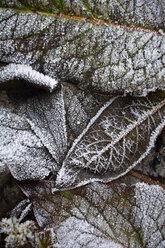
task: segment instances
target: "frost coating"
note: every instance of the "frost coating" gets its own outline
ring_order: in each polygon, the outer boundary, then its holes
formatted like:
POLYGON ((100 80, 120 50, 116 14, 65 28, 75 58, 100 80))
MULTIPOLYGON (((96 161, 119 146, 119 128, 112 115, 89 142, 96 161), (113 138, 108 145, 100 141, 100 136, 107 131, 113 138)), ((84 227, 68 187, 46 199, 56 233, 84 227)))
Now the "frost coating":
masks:
MULTIPOLYGON (((14 12, 12 17, 6 19, 1 22, 0 57, 1 61, 8 62, 29 64, 36 69, 42 68, 43 73, 53 77, 57 77, 62 80, 76 82, 83 87, 91 87, 102 92, 113 93, 123 93, 127 92, 146 95, 150 91, 154 91, 157 89, 165 89, 165 37, 155 32, 148 32, 130 29, 118 25, 109 27, 96 25, 89 23, 63 19, 57 19, 51 16, 44 16, 27 13, 20 13, 14 12), (25 29, 21 28, 26 24, 25 29)), ((4 15, 5 10, 1 8, 1 13, 4 15)))
POLYGON ((139 183, 134 186, 127 186, 118 182, 118 184, 111 184, 107 185, 100 183, 93 183, 81 188, 69 191, 56 192, 55 194, 50 193, 54 182, 50 182, 41 182, 36 185, 28 185, 24 188, 30 192, 30 196, 33 200, 33 204, 37 221, 44 226, 44 217, 46 214, 51 217, 46 224, 54 229, 57 244, 61 247, 75 247, 106 247, 110 248, 114 246, 117 247, 143 248, 144 247, 148 248, 163 247, 162 245, 165 239, 164 232, 165 214, 165 191, 160 187, 139 183))
POLYGON ((58 167, 61 167, 61 164, 66 154, 67 150, 67 143, 66 120, 65 112, 63 96, 63 89, 59 89, 54 92, 50 94, 43 92, 38 92, 31 94, 30 93, 28 97, 26 93, 22 96, 19 92, 17 96, 14 95, 11 100, 14 104, 16 98, 17 100, 15 106, 16 111, 26 117, 31 129, 42 142, 42 143, 51 155, 55 162, 58 167))
MULTIPOLYGON (((0 157, 3 163, 8 166, 12 174, 17 180, 36 179, 42 179, 49 175, 50 172, 55 173, 59 168, 66 154, 67 148, 67 140, 63 94, 61 88, 51 94, 48 93, 35 91, 37 95, 34 96, 31 91, 29 96, 26 91, 25 95, 20 94, 22 98, 18 100, 19 105, 11 106, 6 103, 0 105, 0 157)), ((17 96, 13 98, 17 101, 17 96)))
POLYGON ((32 208, 32 202, 31 204, 29 199, 24 199, 26 200, 23 200, 17 204, 17 205, 10 213, 10 217, 15 217, 20 221, 18 222, 22 222, 32 208))
POLYGON ((42 143, 36 135, 34 135, 25 119, 15 114, 9 109, 5 107, 1 107, 0 110, 0 148, 1 146, 0 152, 0 156, 2 160, 6 163, 10 170, 14 178, 18 180, 35 179, 42 179, 46 176, 57 166, 52 160, 49 154, 47 154, 44 147, 42 143))
POLYGON ((164 228, 165 220, 165 191, 159 186, 150 186, 144 183, 137 183, 135 189, 135 193, 136 205, 133 210, 133 213, 135 217, 135 227, 136 227, 140 226, 142 230, 142 234, 144 242, 145 247, 164 247, 163 245, 165 238, 165 234, 163 228, 164 228))
POLYGON ((69 139, 68 140, 69 145, 68 145, 70 148, 70 143, 72 143, 74 139, 75 138, 85 129, 90 120, 95 114, 101 106, 103 106, 105 102, 110 98, 106 96, 101 97, 97 94, 94 94, 90 91, 85 91, 78 88, 74 85, 73 84, 65 83, 63 86, 64 97, 66 113, 67 131, 69 139))
POLYGON ((91 18, 103 18, 101 19, 116 21, 122 23, 132 24, 152 27, 156 29, 159 28, 165 28, 164 20, 165 16, 165 0, 138 0, 140 1, 132 0, 98 0, 60 0, 59 5, 57 1, 46 0, 48 1, 42 0, 38 1, 34 0, 27 0, 22 6, 22 1, 14 0, 1 0, 1 4, 5 7, 9 7, 24 8, 25 6, 29 9, 38 10, 46 9, 49 13, 63 13, 71 15, 76 15, 91 18))
POLYGON ((57 187, 63 188, 79 186, 83 185, 92 181, 98 181, 109 182, 125 174, 149 154, 150 150, 154 147, 155 140, 165 125, 165 103, 163 95, 161 101, 154 99, 152 101, 152 94, 147 98, 142 98, 120 97, 113 99, 100 109, 97 115, 92 118, 89 124, 74 142, 65 159, 57 177, 57 187))
POLYGON ((59 245, 60 248, 72 248, 74 247, 79 248, 83 247, 90 248, 97 248, 95 247, 104 248, 123 248, 125 247, 113 241, 102 236, 97 229, 96 229, 85 220, 79 220, 78 218, 74 217, 69 217, 68 219, 61 224, 57 230, 57 240, 58 240, 56 245, 59 245), (64 237, 64 232, 65 234, 65 240, 64 237))
POLYGON ((58 84, 58 81, 50 77, 36 71, 32 69, 32 67, 27 65, 15 64, 10 64, 0 69, 0 84, 2 83, 16 79, 23 79, 37 86, 48 88, 51 93, 57 86, 58 84))
MULTIPOLYGON (((51 169, 57 170, 57 166, 60 167, 63 160, 66 154, 67 150, 67 143, 66 120, 65 112, 63 96, 63 90, 60 88, 50 94, 49 93, 31 88, 10 93, 10 101, 13 105, 15 112, 24 117, 32 133, 33 133, 39 138, 43 145, 45 149, 52 158, 56 165, 51 169)), ((3 92, 0 99, 4 101, 4 106, 9 105, 8 101, 9 99, 6 93, 3 97, 3 92)))
POLYGON ((13 105, 10 109, 2 106, 1 109, 2 113, 1 117, 2 133, 2 138, 1 147, 6 147, 2 152, 2 159, 9 167, 14 176, 19 180, 30 179, 41 179, 48 175, 50 171, 54 174, 58 172, 55 189, 60 188, 71 188, 86 184, 92 181, 100 181, 109 182, 125 174, 145 157, 154 146, 155 140, 165 125, 164 113, 165 109, 164 92, 158 92, 153 94, 149 94, 148 97, 116 97, 107 102, 91 120, 87 126, 74 142, 68 153, 66 147, 70 145, 67 141, 67 136, 63 95, 61 88, 51 94, 46 93, 42 91, 33 91, 22 93, 8 93, 10 101, 13 105), (42 174, 42 169, 37 176, 37 171, 43 168, 48 170, 42 174), (23 115, 24 117, 17 116, 11 109, 14 108, 16 113, 23 115), (40 158, 41 154, 43 158, 40 164, 40 158), (26 160, 29 165, 26 168, 26 160), (21 157, 24 151, 25 156, 21 157), (19 175, 18 170, 22 170, 19 175), (39 163, 39 169, 36 168, 39 163), (50 165, 46 164, 50 161, 50 165), (38 157, 37 163, 35 162, 38 157))
POLYGON ((14 217, 15 218, 6 219, 8 218, 3 218, 1 222, 0 223, 0 233, 4 233, 8 235, 5 239, 6 243, 6 246, 4 247, 20 247, 24 245, 29 243, 29 241, 34 244, 35 239, 35 235, 34 234, 37 227, 36 226, 34 221, 27 221, 23 223, 20 224, 18 219, 14 217))

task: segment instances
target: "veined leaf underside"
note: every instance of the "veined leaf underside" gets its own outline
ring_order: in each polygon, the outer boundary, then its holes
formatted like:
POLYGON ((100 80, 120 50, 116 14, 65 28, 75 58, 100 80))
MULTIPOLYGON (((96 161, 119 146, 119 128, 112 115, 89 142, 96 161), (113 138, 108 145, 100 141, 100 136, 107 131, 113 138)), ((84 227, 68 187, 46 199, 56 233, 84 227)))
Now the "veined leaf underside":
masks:
POLYGON ((57 178, 57 184, 63 187, 67 186, 84 184, 92 180, 100 180, 107 182, 120 176, 126 173, 144 158, 150 151, 153 146, 158 135, 165 125, 165 103, 164 96, 156 98, 155 99, 152 93, 147 97, 135 98, 130 96, 126 97, 119 97, 115 98, 106 104, 90 122, 87 127, 76 140, 68 153, 57 178))

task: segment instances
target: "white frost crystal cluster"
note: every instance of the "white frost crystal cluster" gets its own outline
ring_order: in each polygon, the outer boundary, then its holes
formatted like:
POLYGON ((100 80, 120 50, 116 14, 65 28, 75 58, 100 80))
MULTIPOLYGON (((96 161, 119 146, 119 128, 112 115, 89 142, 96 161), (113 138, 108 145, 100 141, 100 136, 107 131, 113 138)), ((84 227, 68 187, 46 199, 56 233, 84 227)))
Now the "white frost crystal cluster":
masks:
POLYGON ((0 83, 2 83, 16 79, 22 79, 27 81, 37 86, 48 88, 51 93, 57 86, 58 84, 58 82, 57 80, 50 77, 32 69, 32 67, 28 65, 16 64, 12 63, 7 66, 3 67, 0 71, 0 83))
POLYGON ((0 223, 0 233, 4 233, 8 235, 5 240, 6 241, 6 245, 5 247, 15 248, 17 247, 21 247, 26 244, 31 243, 29 244, 34 244, 35 238, 34 234, 35 232, 36 226, 34 221, 27 221, 23 223, 19 223, 19 220, 15 217, 7 219, 8 218, 3 218, 0 223))
POLYGON ((54 228, 45 228, 42 232, 39 228, 34 221, 29 221, 29 220, 22 223, 15 217, 11 217, 13 218, 3 218, 0 223, 0 233, 3 233, 8 235, 5 239, 6 243, 5 244, 5 248, 21 248, 25 246, 23 245, 28 245, 28 247, 41 248, 43 247, 48 248, 59 248, 59 246, 54 245, 55 241, 54 240, 55 234, 55 230, 52 229, 54 228))

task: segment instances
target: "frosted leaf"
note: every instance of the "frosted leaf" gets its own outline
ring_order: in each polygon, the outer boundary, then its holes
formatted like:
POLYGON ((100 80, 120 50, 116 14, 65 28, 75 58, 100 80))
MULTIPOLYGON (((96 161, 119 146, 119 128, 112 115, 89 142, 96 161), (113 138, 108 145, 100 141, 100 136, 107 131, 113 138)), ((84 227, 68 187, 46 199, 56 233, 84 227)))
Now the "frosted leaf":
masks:
POLYGON ((137 98, 128 96, 129 97, 115 97, 105 104, 91 120, 87 126, 74 142, 65 159, 57 176, 57 188, 68 188, 83 185, 91 181, 99 181, 108 182, 117 178, 127 173, 132 168, 136 166, 148 154, 154 146, 157 137, 165 125, 165 106, 164 93, 160 93, 155 94, 151 94, 146 97, 137 98))
POLYGON ((56 172, 65 155, 67 146, 66 141, 65 112, 64 110, 63 97, 61 90, 60 89, 51 95, 44 94, 35 98, 31 97, 31 99, 27 97, 24 104, 21 105, 22 110, 18 111, 21 115, 24 111, 24 115, 21 117, 13 111, 11 106, 6 107, 5 103, 0 105, 0 135, 1 136, 0 143, 0 155, 1 159, 9 168, 11 173, 17 180, 38 179, 42 179, 49 175, 52 172, 56 172))
POLYGON ((33 69, 40 71, 53 78, 57 78, 62 81, 75 82, 84 88, 88 88, 107 93, 129 93, 145 95, 149 92, 158 89, 165 90, 165 69, 164 65, 165 51, 165 36, 161 33, 142 29, 130 28, 126 25, 122 26, 118 25, 96 25, 92 23, 64 18, 57 18, 57 16, 47 16, 43 14, 38 15, 33 13, 12 11, 12 15, 10 18, 6 9, 1 9, 0 12, 4 17, 1 22, 0 39, 0 59, 2 62, 31 65, 33 69))
POLYGON ((70 128, 75 132, 73 133, 78 133, 80 129, 82 132, 84 127, 85 129, 85 127, 89 120, 87 114, 84 110, 81 104, 81 103, 76 95, 73 95, 71 99, 69 100, 71 100, 69 105, 67 111, 68 116, 70 116, 69 121, 70 119, 69 125, 70 123, 70 128))
MULTIPOLYGON (((10 64, 8 65, 0 68, 0 86, 5 83, 6 84, 8 83, 6 82, 16 79, 23 79, 28 82, 32 84, 37 86, 46 88, 47 89, 51 92, 57 87, 58 83, 58 81, 50 77, 36 71, 32 69, 32 67, 27 65, 15 64, 10 64)), ((5 88, 5 85, 4 86, 5 88)))
POLYGON ((154 244, 156 248, 160 246, 161 242, 165 241, 165 234, 164 230, 165 218, 165 211, 164 207, 165 201, 165 190, 159 186, 150 186, 144 183, 137 183, 135 189, 136 206, 135 206, 133 210, 135 217, 135 227, 139 227, 139 222, 142 229, 142 236, 145 244, 149 247, 153 247, 154 244))
POLYGON ((67 83, 63 83, 63 90, 64 98, 66 113, 66 119, 68 135, 69 136, 71 141, 79 135, 87 125, 90 120, 95 114, 99 109, 102 105, 103 106, 106 101, 110 99, 110 96, 107 96, 98 94, 94 94, 91 92, 82 90, 71 84, 67 83))
MULTIPOLYGON (((80 188, 69 191, 58 191, 53 194, 51 192, 54 182, 44 182, 33 185, 24 185, 23 188, 29 191, 29 195, 33 200, 34 212, 38 222, 43 227, 46 225, 53 228, 55 231, 56 241, 59 247, 65 248, 67 243, 67 248, 76 247, 93 247, 116 247, 144 248, 142 247, 150 248, 161 247, 161 245, 165 239, 164 229, 165 217, 165 190, 159 186, 155 186, 139 183, 134 186, 127 186, 123 184, 111 184, 107 185, 96 182, 80 188), (45 217, 45 212, 51 217, 48 222, 44 222, 43 213, 45 217)), ((46 230, 47 226, 43 229, 46 230)))
POLYGON ((0 160, 0 175, 3 174, 7 174, 9 171, 7 166, 4 162, 0 160))
POLYGON ((91 18, 101 18, 105 20, 111 20, 116 21, 122 23, 135 24, 152 27, 156 29, 161 28, 165 28, 164 20, 165 16, 165 0, 147 0, 149 1, 142 0, 138 1, 132 0, 127 1, 125 0, 110 0, 106 1, 102 0, 90 0, 86 1, 80 0, 61 0, 60 5, 56 2, 52 2, 51 0, 40 0, 36 5, 36 0, 28 0, 22 4, 22 1, 16 0, 1 0, 2 6, 7 7, 23 8, 27 7, 29 9, 41 11, 45 10, 51 13, 58 13, 56 14, 62 13, 70 15, 76 15, 91 18))
POLYGON ((75 247, 79 248, 83 247, 90 248, 97 248, 95 247, 104 248, 124 248, 124 246, 123 246, 117 242, 114 241, 107 238, 106 238, 100 234, 101 233, 85 220, 82 220, 75 217, 70 217, 60 225, 56 232, 57 240, 58 240, 56 245, 59 245, 60 248, 71 248, 75 247), (64 233, 65 235, 65 240, 64 237, 64 233))
POLYGON ((61 166, 61 164, 66 155, 67 149, 67 140, 65 114, 64 102, 63 97, 63 92, 61 88, 50 94, 46 93, 42 91, 29 91, 31 92, 26 91, 24 92, 18 91, 14 93, 10 93, 10 99, 14 105, 17 112, 26 116, 28 122, 32 130, 40 139, 45 147, 49 152, 58 166, 61 166))
POLYGON ((29 199, 24 199, 26 200, 23 200, 19 203, 17 205, 12 211, 11 210, 10 217, 14 217, 18 218, 20 222, 25 218, 32 208, 32 202, 31 204, 29 199))
POLYGON ((1 135, 0 144, 0 148, 1 146, 0 153, 1 159, 6 163, 12 174, 15 178, 19 180, 32 179, 41 179, 48 175, 57 165, 52 161, 52 159, 45 149, 42 143, 36 135, 31 131, 30 127, 25 119, 13 113, 10 109, 1 106, 0 111, 0 137, 1 135))

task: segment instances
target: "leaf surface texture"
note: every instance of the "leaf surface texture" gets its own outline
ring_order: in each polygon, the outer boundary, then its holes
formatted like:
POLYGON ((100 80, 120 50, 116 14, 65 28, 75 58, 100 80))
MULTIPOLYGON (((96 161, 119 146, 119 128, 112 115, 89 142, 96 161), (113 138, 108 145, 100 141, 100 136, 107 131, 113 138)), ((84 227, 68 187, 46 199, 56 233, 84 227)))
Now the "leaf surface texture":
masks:
POLYGON ((165 232, 164 234, 165 212, 165 191, 159 186, 154 186, 143 183, 139 183, 134 186, 130 187, 123 184, 115 184, 105 185, 100 183, 96 183, 77 189, 70 191, 58 191, 53 194, 52 195, 51 190, 54 182, 42 182, 32 186, 24 185, 23 187, 32 199, 36 218, 41 226, 45 226, 54 228, 57 244, 61 247, 88 247, 92 248, 97 246, 100 247, 113 247, 118 248, 125 247, 138 248, 142 247, 151 248, 159 247, 160 248, 164 246, 165 232))
POLYGON ((21 109, 15 111, 14 106, 3 100, 3 92, 0 107, 0 130, 1 134, 0 147, 1 160, 8 166, 12 174, 17 180, 38 179, 42 179, 50 174, 50 172, 54 172, 58 170, 65 155, 67 147, 67 142, 65 120, 65 113, 63 100, 63 96, 60 89, 53 94, 49 96, 42 94, 38 97, 32 97, 30 91, 30 100, 29 97, 25 105, 22 102, 21 109))
POLYGON ((154 146, 157 136, 163 128, 165 124, 165 106, 164 93, 158 94, 151 94, 146 97, 141 97, 137 98, 128 96, 129 97, 117 97, 113 98, 103 106, 91 120, 87 126, 74 142, 65 159, 57 177, 57 187, 79 186, 91 181, 96 180, 107 182, 113 180, 126 173, 143 159, 151 150, 154 146))
POLYGON ((1 18, 0 39, 0 59, 2 62, 29 65, 34 69, 51 77, 70 82, 74 82, 84 88, 88 88, 107 93, 120 93, 129 92, 135 94, 145 95, 149 92, 158 89, 163 90, 165 86, 165 36, 155 31, 132 28, 126 26, 114 25, 98 25, 81 20, 81 21, 40 14, 41 15, 25 12, 18 12, 15 10, 7 10, 2 8, 0 11, 1 18))

